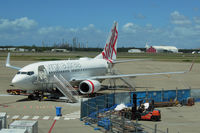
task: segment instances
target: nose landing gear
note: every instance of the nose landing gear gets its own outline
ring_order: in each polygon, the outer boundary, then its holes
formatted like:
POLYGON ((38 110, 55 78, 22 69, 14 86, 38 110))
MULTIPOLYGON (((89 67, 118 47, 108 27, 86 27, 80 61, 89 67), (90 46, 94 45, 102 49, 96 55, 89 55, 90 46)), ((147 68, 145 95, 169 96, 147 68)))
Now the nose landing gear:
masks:
POLYGON ((41 101, 43 98, 43 94, 45 94, 41 91, 34 91, 34 93, 29 95, 28 98, 30 100, 36 100, 41 101))

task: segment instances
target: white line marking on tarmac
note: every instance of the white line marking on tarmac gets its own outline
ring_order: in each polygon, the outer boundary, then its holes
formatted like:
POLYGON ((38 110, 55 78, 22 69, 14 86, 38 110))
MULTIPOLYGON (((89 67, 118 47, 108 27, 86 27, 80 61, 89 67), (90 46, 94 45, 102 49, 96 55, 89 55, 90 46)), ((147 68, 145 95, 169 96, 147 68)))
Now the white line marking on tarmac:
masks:
POLYGON ((35 116, 31 119, 35 120, 39 119, 39 116, 35 116))
POLYGON ((68 115, 70 116, 65 116, 63 117, 72 118, 80 118, 80 116, 72 116, 68 115))
POLYGON ((19 115, 16 115, 11 118, 13 119, 15 119, 19 118, 19 115))
POLYGON ((60 118, 60 116, 56 116, 55 115, 54 120, 59 120, 60 118))
POLYGON ((45 116, 44 115, 43 120, 47 120, 51 117, 49 116, 45 116))
POLYGON ((66 117, 65 116, 64 120, 70 120, 70 118, 66 117))
MULTIPOLYGON (((69 114, 67 114, 62 117, 66 118, 66 120, 71 119, 81 118, 80 117, 80 111, 77 111, 69 114)), ((65 120, 65 119, 64 118, 64 120, 65 120)))
POLYGON ((28 119, 30 117, 28 116, 23 116, 22 119, 28 119))
POLYGON ((0 94, 0 96, 13 96, 15 95, 4 94, 0 94))

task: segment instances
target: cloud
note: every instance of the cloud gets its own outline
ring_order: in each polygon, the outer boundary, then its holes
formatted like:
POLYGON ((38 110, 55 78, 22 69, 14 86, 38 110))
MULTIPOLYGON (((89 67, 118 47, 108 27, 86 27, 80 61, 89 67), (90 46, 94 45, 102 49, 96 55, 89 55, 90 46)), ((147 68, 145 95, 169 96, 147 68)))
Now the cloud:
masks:
POLYGON ((123 25, 120 34, 119 39, 119 43, 117 44, 124 44, 127 46, 144 47, 145 43, 147 42, 151 42, 150 45, 173 45, 178 47, 179 48, 195 48, 199 47, 200 25, 200 17, 194 17, 190 19, 186 17, 177 11, 175 11, 169 14, 170 17, 169 22, 173 23, 172 24, 172 25, 169 24, 163 27, 156 27, 152 24, 141 25, 130 22, 123 25))
POLYGON ((132 33, 136 33, 136 32, 140 27, 137 25, 133 23, 129 22, 130 23, 126 23, 122 28, 123 31, 125 32, 132 33))
POLYGON ((19 18, 14 20, 2 19, 0 19, 0 31, 10 30, 15 31, 25 30, 29 30, 35 27, 36 25, 37 27, 37 22, 36 22, 33 20, 29 19, 26 17, 21 17, 23 18, 19 18))
POLYGON ((85 31, 95 29, 95 28, 94 24, 89 24, 87 27, 81 28, 85 31))
POLYGON ((193 8, 193 10, 197 12, 198 10, 199 12, 199 8, 197 7, 193 8))
POLYGON ((170 15, 172 25, 173 24, 180 25, 184 25, 191 24, 191 22, 188 18, 183 15, 182 15, 177 11, 172 12, 170 15))
POLYGON ((64 32, 67 30, 62 27, 58 26, 53 27, 51 26, 49 27, 43 27, 39 29, 38 28, 38 33, 42 35, 50 34, 60 32, 64 32))
POLYGON ((197 17, 193 17, 194 22, 200 24, 200 17, 199 16, 197 17))
MULTIPOLYGON (((35 44, 40 46, 43 41, 49 45, 49 46, 54 44, 55 42, 57 43, 62 42, 63 38, 67 42, 72 43, 72 38, 74 37, 78 38, 78 41, 86 44, 88 40, 88 45, 94 47, 98 46, 100 47, 104 47, 105 42, 107 38, 109 30, 105 31, 99 29, 93 24, 89 24, 85 26, 79 27, 75 27, 53 26, 45 27, 41 26, 34 20, 27 17, 23 17, 21 18, 17 18, 13 20, 6 19, 0 18, 0 45, 31 45, 35 44)), ((169 15, 171 24, 166 25, 162 27, 158 27, 154 24, 148 23, 142 25, 134 22, 128 22, 123 25, 119 25, 119 34, 118 47, 126 46, 125 47, 131 46, 138 47, 144 47, 146 42, 151 42, 150 45, 173 45, 179 48, 194 48, 199 47, 200 25, 200 17, 196 16, 190 19, 186 17, 182 14, 177 11, 170 13, 169 15)))
POLYGON ((146 19, 146 15, 145 17, 144 15, 140 13, 138 14, 134 14, 134 18, 137 19, 146 19))
POLYGON ((5 19, 0 19, 0 45, 33 45, 31 44, 41 45, 42 40, 43 41, 47 43, 49 44, 47 45, 52 45, 56 42, 60 42, 64 39, 70 43, 72 43, 72 38, 77 37, 79 42, 85 43, 88 41, 89 46, 90 45, 96 45, 100 43, 104 45, 105 39, 106 41, 105 33, 100 30, 100 29, 96 28, 94 24, 90 24, 86 26, 82 27, 69 27, 69 28, 62 26, 56 26, 42 27, 34 20, 30 19, 27 17, 20 17, 22 18, 17 18, 13 20, 5 19))

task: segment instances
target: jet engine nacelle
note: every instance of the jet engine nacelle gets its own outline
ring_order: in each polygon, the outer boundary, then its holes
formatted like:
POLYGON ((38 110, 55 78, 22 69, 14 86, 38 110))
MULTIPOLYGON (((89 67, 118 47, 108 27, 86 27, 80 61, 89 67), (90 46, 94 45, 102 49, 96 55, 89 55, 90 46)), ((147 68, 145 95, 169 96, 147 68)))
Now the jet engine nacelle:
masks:
POLYGON ((101 83, 99 81, 95 80, 84 80, 86 81, 82 81, 79 86, 79 91, 83 94, 91 94, 97 92, 99 89, 100 91, 101 85, 101 83))

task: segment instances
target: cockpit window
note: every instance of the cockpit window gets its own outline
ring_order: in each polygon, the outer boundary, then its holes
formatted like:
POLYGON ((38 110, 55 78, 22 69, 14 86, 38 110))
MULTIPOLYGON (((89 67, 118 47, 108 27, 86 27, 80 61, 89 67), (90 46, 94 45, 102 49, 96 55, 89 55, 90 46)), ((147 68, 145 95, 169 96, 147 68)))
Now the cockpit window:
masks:
POLYGON ((31 71, 26 74, 28 75, 33 75, 34 73, 35 72, 31 71))
POLYGON ((27 72, 21 72, 21 74, 27 74, 27 72))
POLYGON ((17 74, 22 74, 33 75, 34 73, 34 71, 24 72, 22 72, 18 71, 17 74))

